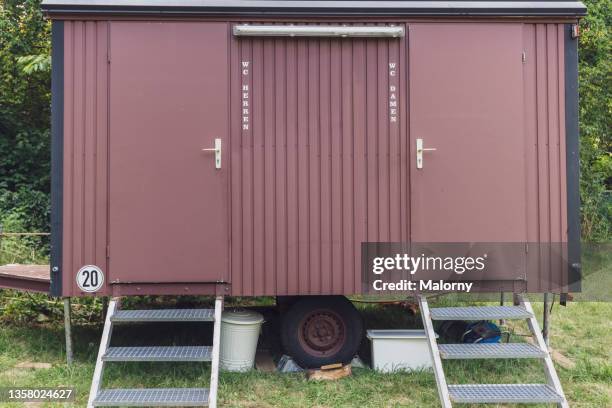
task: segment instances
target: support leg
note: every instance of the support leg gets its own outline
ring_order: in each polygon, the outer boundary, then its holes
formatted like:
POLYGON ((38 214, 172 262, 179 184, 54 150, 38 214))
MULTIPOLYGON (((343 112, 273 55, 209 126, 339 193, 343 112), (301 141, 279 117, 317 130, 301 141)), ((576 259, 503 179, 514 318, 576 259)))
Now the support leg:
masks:
POLYGON ((105 320, 106 318, 106 314, 108 310, 109 298, 107 297, 102 297, 102 307, 101 320, 105 320))
POLYGON ((543 328, 542 333, 544 341, 547 347, 549 346, 549 334, 550 318, 549 297, 549 293, 544 293, 543 298, 543 328))
POLYGON ((72 341, 71 320, 71 302, 69 297, 63 298, 64 308, 64 319, 65 333, 66 351, 66 355, 67 365, 72 365, 73 361, 73 345, 72 341))
MULTIPOLYGON (((503 291, 500 294, 500 306, 504 306, 505 299, 505 295, 503 291)), ((505 325, 505 319, 500 319, 499 322, 500 325, 505 325)))

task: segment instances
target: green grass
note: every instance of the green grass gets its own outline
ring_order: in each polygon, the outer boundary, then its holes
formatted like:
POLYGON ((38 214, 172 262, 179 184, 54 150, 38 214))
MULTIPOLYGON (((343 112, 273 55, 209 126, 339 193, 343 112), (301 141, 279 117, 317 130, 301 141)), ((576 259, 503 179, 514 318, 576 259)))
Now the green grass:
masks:
MULTIPOLYGON (((224 407, 439 407, 434 376, 429 372, 378 374, 368 369, 355 369, 353 376, 334 382, 308 382, 302 374, 222 373, 220 380, 220 402, 224 407)), ((100 325, 81 325, 74 328, 75 360, 74 366, 66 367, 62 326, 56 322, 39 325, 32 323, 5 323, 0 328, 0 387, 75 387, 77 392, 76 407, 85 406, 101 330, 100 325), (51 369, 15 369, 16 364, 25 361, 45 362, 53 364, 51 369)), ((612 305, 607 303, 572 303, 566 308, 556 306, 553 312, 551 343, 553 347, 575 362, 575 368, 557 367, 567 395, 572 407, 612 407, 612 366, 610 362, 610 351, 612 347, 612 324, 609 319, 612 314, 612 305)), ((207 386, 209 379, 209 365, 192 363, 112 363, 107 365, 105 387, 172 387, 207 386)), ((533 361, 508 360, 504 361, 448 361, 444 362, 449 382, 454 383, 485 382, 540 382, 545 380, 541 364, 533 361)), ((165 339, 165 344, 192 344, 209 341, 210 331, 191 326, 186 328, 170 324, 161 326, 144 325, 115 330, 114 344, 158 343, 165 339)), ((360 305, 369 328, 416 327, 420 326, 420 317, 410 317, 400 307, 360 305)), ((517 326, 515 332, 525 333, 527 327, 517 326)), ((46 404, 45 407, 65 406, 61 404, 46 404)), ((535 304, 536 311, 540 313, 541 305, 535 304)), ((20 405, 0 404, 7 407, 20 405)))

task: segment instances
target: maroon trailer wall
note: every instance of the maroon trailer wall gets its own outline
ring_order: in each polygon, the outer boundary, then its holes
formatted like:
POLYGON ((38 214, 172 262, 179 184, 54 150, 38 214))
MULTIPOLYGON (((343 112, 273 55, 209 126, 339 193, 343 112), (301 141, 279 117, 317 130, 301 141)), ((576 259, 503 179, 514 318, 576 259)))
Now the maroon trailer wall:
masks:
MULTIPOLYGON (((107 55, 109 32, 109 23, 105 21, 64 21, 64 124, 63 153, 63 196, 62 289, 65 296, 79 295, 80 291, 75 282, 76 273, 83 265, 98 265, 106 274, 108 270, 107 257, 108 235, 108 177, 109 81, 109 67, 107 55)), ((106 285, 100 294, 111 294, 110 286, 106 285)))
MULTIPOLYGON (((112 227, 109 217, 109 130, 112 126, 110 84, 113 61, 109 62, 110 40, 115 22, 66 20, 64 26, 63 296, 81 295, 75 283, 75 274, 82 265, 98 265, 107 275, 106 285, 98 294, 143 293, 212 293, 220 289, 234 295, 347 294, 361 292, 360 242, 365 241, 442 241, 443 236, 425 235, 447 219, 486 214, 469 229, 462 225, 449 231, 451 241, 567 242, 567 211, 564 92, 564 39, 566 27, 563 23, 530 23, 468 20, 448 22, 394 21, 406 25, 406 37, 398 39, 248 39, 231 36, 231 23, 225 25, 229 55, 210 55, 209 58, 229 58, 228 135, 216 135, 224 140, 223 172, 227 172, 231 196, 228 214, 230 226, 230 270, 221 272, 225 286, 213 281, 151 284, 169 280, 174 271, 148 264, 145 271, 129 271, 143 278, 131 284, 113 269, 113 253, 130 250, 109 241, 112 227), (474 131, 497 132, 502 147, 522 154, 511 172, 511 162, 503 163, 501 172, 481 175, 476 187, 485 186, 482 208, 463 201, 440 206, 440 221, 430 217, 431 229, 421 227, 425 207, 417 206, 419 194, 432 194, 463 182, 461 167, 454 168, 429 191, 418 192, 420 172, 442 164, 441 156, 425 154, 424 170, 415 170, 413 138, 421 136, 430 147, 436 135, 412 134, 424 103, 442 107, 432 119, 452 130, 458 118, 444 108, 456 104, 460 112, 471 114, 469 106, 502 105, 501 96, 514 98, 522 104, 492 113, 498 117, 474 117, 474 131), (499 90, 474 86, 459 94, 432 79, 430 88, 411 83, 411 74, 427 75, 427 64, 435 64, 436 76, 446 68, 450 78, 460 81, 508 82, 499 90), (437 53, 436 48, 449 41, 473 47, 454 54, 437 53), (484 59, 458 58, 476 50, 473 40, 481 35, 483 56, 491 56, 489 67, 484 59), (248 129, 243 129, 244 84, 248 86, 248 129), (496 36, 511 46, 496 49, 496 36), (250 71, 244 76, 242 62, 249 61, 250 71), (434 94, 441 102, 425 99, 434 94)), ((186 243, 204 232, 194 227, 168 239, 150 257, 180 254, 186 243)), ((467 164, 488 160, 486 146, 478 152, 470 146, 454 153, 467 164)), ((542 277, 566 275, 566 265, 551 266, 545 261, 539 271, 542 277)), ((181 24, 158 22, 155 29, 164 31, 164 24, 181 24)), ((205 256, 220 256, 202 247, 205 256)), ((204 41, 198 38, 185 37, 184 42, 204 41)), ((160 74, 158 66, 150 66, 151 72, 160 74)), ((164 47, 156 49, 163 60, 164 47)), ((179 213, 158 216, 181 217, 179 213)), ((173 154, 161 149, 159 155, 173 154)), ((445 147, 440 138, 436 147, 445 147)), ((147 22, 132 22, 145 27, 147 22)))

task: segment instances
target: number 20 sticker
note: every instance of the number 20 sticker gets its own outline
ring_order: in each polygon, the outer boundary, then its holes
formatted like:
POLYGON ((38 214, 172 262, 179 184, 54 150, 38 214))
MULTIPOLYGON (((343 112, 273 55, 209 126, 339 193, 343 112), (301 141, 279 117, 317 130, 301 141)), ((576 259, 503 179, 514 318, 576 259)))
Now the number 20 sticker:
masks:
POLYGON ((99 290, 103 286, 104 282, 104 275, 101 269, 94 265, 88 265, 82 267, 77 273, 76 277, 76 281, 78 286, 82 291, 91 293, 99 290))

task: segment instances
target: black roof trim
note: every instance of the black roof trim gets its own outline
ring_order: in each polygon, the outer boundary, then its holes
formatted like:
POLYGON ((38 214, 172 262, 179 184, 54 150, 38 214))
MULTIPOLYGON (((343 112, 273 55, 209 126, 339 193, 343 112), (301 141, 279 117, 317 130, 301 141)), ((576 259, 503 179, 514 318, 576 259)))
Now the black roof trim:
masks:
POLYGON ((586 15, 586 8, 581 1, 558 1, 550 0, 528 1, 397 1, 324 1, 262 0, 231 0, 227 1, 201 0, 126 0, 122 1, 112 0, 44 0, 41 7, 49 14, 81 14, 152 15, 234 15, 261 16, 279 15, 288 16, 489 16, 526 17, 547 16, 580 17, 586 15))

